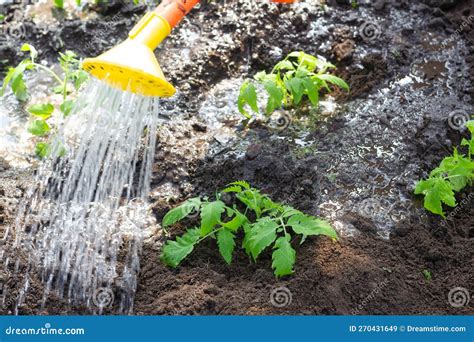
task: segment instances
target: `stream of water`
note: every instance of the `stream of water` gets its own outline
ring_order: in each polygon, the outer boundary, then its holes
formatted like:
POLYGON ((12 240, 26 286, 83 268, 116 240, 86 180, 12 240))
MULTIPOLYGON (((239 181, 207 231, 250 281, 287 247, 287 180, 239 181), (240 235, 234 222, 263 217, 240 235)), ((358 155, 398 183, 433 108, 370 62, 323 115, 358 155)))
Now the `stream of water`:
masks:
POLYGON ((51 294, 67 299, 70 304, 84 304, 100 313, 113 304, 120 313, 130 313, 133 307, 133 298, 139 266, 139 254, 148 214, 146 200, 149 189, 151 166, 155 152, 157 120, 159 104, 157 99, 143 97, 117 90, 97 81, 90 81, 77 101, 72 113, 64 123, 54 140, 51 158, 42 164, 36 174, 35 181, 28 190, 21 204, 14 231, 7 232, 7 237, 13 240, 12 247, 15 253, 2 256, 5 268, 13 262, 16 277, 24 283, 17 297, 16 312, 25 303, 31 283, 30 273, 35 273, 38 266, 41 270, 41 279, 44 284, 44 292, 41 300, 43 307, 51 294), (23 260, 26 253, 27 261, 23 260))

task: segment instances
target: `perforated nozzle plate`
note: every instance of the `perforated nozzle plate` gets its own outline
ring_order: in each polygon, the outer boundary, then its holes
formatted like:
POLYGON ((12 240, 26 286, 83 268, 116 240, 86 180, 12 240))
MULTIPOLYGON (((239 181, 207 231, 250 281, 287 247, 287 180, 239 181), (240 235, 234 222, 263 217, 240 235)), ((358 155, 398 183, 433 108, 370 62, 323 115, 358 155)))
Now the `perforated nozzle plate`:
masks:
POLYGON ((163 79, 134 68, 123 65, 101 60, 100 58, 88 58, 83 63, 83 69, 87 71, 95 77, 106 82, 110 85, 125 91, 129 91, 140 95, 147 96, 169 97, 174 94, 176 90, 170 83, 163 79))

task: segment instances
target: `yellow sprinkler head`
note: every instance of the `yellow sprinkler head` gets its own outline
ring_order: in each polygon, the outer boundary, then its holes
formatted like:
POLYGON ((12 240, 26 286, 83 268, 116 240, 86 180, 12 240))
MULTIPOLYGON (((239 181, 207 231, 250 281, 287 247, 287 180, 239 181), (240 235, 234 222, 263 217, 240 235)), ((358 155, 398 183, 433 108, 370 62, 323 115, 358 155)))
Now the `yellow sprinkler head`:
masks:
POLYGON ((170 32, 171 28, 167 21, 161 16, 154 12, 148 12, 140 21, 129 34, 129 38, 123 42, 98 57, 85 59, 82 68, 87 71, 97 78, 104 81, 110 85, 125 91, 129 91, 144 96, 149 96, 170 97, 176 92, 175 88, 167 81, 155 56, 153 51, 170 32))

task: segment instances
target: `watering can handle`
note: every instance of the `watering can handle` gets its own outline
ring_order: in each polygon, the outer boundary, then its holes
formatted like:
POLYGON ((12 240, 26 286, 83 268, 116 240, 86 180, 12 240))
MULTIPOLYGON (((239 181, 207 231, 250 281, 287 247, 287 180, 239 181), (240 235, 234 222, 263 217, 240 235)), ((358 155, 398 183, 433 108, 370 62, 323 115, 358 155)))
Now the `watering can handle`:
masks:
MULTIPOLYGON (((161 4, 153 11, 165 19, 169 24, 172 29, 191 11, 191 9, 195 6, 201 1, 199 0, 163 0, 161 4)), ((298 0, 271 0, 272 2, 283 3, 293 3, 298 0)))

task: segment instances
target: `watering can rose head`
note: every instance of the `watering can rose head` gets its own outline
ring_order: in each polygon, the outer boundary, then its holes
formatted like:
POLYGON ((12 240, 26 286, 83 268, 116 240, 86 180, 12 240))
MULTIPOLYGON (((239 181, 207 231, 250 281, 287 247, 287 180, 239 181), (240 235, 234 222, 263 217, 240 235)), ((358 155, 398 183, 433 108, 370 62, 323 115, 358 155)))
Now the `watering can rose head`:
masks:
MULTIPOLYGON (((104 81, 115 88, 146 96, 171 97, 175 92, 175 88, 167 81, 153 52, 157 47, 170 33, 172 28, 176 26, 193 7, 198 4, 200 0, 163 0, 155 10, 146 14, 129 33, 128 39, 110 50, 95 58, 89 58, 84 61, 83 68, 97 78, 104 81)), ((292 3, 296 0, 270 0, 274 2, 292 3)))

